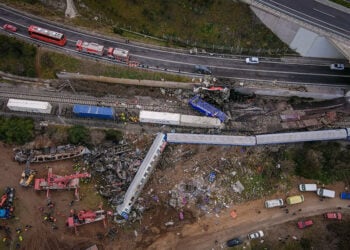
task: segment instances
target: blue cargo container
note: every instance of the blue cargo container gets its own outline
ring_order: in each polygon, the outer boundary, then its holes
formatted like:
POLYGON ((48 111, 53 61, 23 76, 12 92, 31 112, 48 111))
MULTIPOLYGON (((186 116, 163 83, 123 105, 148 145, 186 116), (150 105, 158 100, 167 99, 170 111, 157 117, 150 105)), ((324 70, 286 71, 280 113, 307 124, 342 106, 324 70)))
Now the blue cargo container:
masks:
POLYGON ((107 119, 111 120, 115 119, 115 112, 113 108, 111 107, 93 106, 87 105, 83 105, 76 104, 73 108, 73 112, 76 116, 86 118, 90 118, 107 119))
POLYGON ((189 105, 191 106, 196 110, 203 114, 210 117, 214 117, 218 118, 221 122, 225 122, 227 119, 228 118, 226 114, 210 104, 202 100, 199 96, 200 95, 196 95, 196 96, 191 99, 190 98, 189 105))

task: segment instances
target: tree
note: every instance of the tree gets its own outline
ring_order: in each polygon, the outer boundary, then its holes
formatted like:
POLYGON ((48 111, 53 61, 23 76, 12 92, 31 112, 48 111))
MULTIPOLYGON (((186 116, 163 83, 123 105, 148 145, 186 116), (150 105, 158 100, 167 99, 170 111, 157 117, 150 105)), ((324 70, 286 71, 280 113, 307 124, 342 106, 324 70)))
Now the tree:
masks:
POLYGON ((76 144, 74 145, 81 144, 88 144, 90 140, 90 137, 89 130, 85 127, 81 125, 76 125, 69 128, 68 133, 68 139, 71 144, 76 144))

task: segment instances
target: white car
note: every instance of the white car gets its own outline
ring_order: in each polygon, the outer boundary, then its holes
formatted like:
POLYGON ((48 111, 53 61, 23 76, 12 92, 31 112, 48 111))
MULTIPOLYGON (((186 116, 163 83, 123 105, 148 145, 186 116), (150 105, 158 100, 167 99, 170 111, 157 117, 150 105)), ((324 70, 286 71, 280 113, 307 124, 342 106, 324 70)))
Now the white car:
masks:
POLYGON ((268 208, 279 207, 284 205, 283 199, 272 199, 274 200, 269 200, 265 201, 265 207, 268 208))
POLYGON ((331 64, 330 67, 331 70, 344 70, 345 66, 344 68, 344 64, 331 64))
POLYGON ((252 233, 248 234, 248 239, 255 239, 263 237, 264 235, 263 231, 259 230, 259 231, 252 233))
POLYGON ((258 64, 259 62, 259 58, 257 57, 248 57, 250 58, 246 58, 246 63, 249 64, 258 64))

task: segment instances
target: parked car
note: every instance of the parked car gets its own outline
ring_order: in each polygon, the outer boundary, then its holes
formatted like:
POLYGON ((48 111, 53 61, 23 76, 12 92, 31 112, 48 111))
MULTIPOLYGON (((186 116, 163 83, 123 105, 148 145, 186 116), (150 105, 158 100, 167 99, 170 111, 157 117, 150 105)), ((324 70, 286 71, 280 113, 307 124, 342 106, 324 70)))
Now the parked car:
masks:
POLYGON ((311 220, 306 220, 304 221, 299 221, 297 224, 299 229, 301 229, 312 226, 313 225, 313 221, 311 220))
POLYGON ((250 57, 246 58, 246 63, 249 64, 258 64, 259 62, 259 58, 257 57, 250 57))
POLYGON ((15 32, 17 31, 17 27, 13 26, 15 25, 8 24, 4 24, 3 26, 4 30, 15 32))
POLYGON ((340 194, 340 198, 343 199, 350 199, 350 192, 341 192, 340 194))
POLYGON ((269 200, 265 201, 265 207, 268 208, 279 207, 284 205, 283 199, 272 199, 274 200, 269 200))
POLYGON ((322 188, 318 188, 317 191, 317 195, 321 196, 322 197, 335 198, 335 191, 322 188))
POLYGON ((317 189, 317 185, 315 184, 300 184, 299 186, 299 190, 302 191, 316 191, 317 189))
POLYGON ((286 201, 289 205, 301 203, 304 201, 304 196, 302 195, 297 195, 293 196, 287 197, 286 201))
POLYGON ((263 231, 259 230, 259 231, 248 234, 248 239, 255 239, 263 237, 264 235, 263 231))
POLYGON ((344 64, 340 64, 336 63, 338 64, 331 64, 330 67, 331 70, 344 70, 345 66, 344 68, 344 64))
POLYGON ((328 219, 337 220, 341 220, 342 218, 342 214, 339 212, 329 212, 324 214, 324 218, 328 219))
POLYGON ((201 65, 195 65, 195 72, 198 73, 202 74, 211 75, 212 73, 212 72, 208 67, 201 65))
POLYGON ((238 238, 234 238, 229 240, 226 242, 227 247, 233 247, 239 245, 243 243, 243 241, 238 238))

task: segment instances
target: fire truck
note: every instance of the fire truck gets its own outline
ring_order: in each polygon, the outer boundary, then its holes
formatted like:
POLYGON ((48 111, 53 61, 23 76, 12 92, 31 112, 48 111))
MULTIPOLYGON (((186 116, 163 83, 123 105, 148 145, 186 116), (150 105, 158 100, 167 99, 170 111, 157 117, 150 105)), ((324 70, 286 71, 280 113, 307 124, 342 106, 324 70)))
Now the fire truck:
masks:
POLYGON ((124 49, 110 47, 107 51, 107 55, 109 58, 113 58, 119 61, 121 61, 127 63, 128 63, 129 59, 129 51, 124 49))
POLYGON ((85 41, 79 40, 76 43, 76 49, 81 52, 85 52, 91 54, 100 55, 98 56, 103 56, 104 52, 104 46, 96 43, 90 43, 85 41))

